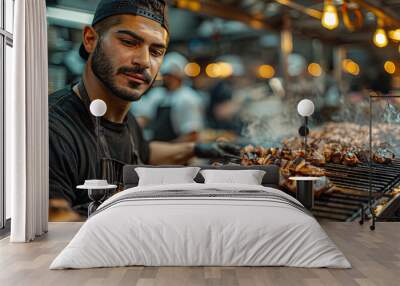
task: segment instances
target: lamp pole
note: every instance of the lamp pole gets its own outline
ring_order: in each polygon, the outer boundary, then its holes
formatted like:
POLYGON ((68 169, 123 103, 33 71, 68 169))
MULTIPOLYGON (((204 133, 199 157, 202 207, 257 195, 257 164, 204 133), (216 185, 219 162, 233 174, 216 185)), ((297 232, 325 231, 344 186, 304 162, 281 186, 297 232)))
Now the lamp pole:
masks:
POLYGON ((307 143, 308 127, 308 116, 305 116, 304 119, 305 132, 304 133, 304 142, 305 154, 305 158, 307 158, 307 143))
POLYGON ((308 119, 314 112, 314 104, 311 100, 307 99, 303 99, 298 103, 297 108, 298 114, 304 118, 304 126, 300 127, 299 131, 299 135, 304 136, 304 148, 305 153, 304 155, 306 159, 307 157, 307 150, 308 152, 307 143, 307 137, 309 132, 308 127, 308 119))
POLYGON ((99 168, 100 167, 100 163, 99 146, 99 120, 100 122, 99 118, 101 118, 97 116, 95 117, 96 119, 96 159, 99 164, 99 168))
POLYGON ((95 121, 96 145, 96 160, 98 164, 95 165, 97 165, 99 169, 97 170, 99 174, 100 173, 101 165, 99 151, 100 153, 99 142, 100 117, 101 117, 105 114, 107 110, 107 106, 105 102, 100 99, 96 99, 91 102, 90 106, 90 110, 91 114, 95 117, 95 121))

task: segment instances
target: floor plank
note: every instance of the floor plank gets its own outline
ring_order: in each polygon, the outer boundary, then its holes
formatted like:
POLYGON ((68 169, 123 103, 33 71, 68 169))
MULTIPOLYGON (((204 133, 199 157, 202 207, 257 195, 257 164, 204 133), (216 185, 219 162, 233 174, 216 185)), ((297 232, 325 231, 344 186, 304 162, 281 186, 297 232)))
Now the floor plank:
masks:
POLYGON ((215 286, 219 285, 236 286, 294 285, 315 286, 323 285, 370 286, 385 286, 398 285, 398 273, 400 273, 400 223, 378 223, 376 231, 370 231, 367 225, 361 226, 355 223, 322 222, 323 227, 331 238, 345 254, 352 264, 353 269, 314 269, 279 267, 132 267, 107 268, 97 269, 49 271, 48 267, 57 254, 63 249, 80 227, 82 223, 50 223, 49 233, 29 244, 9 243, 8 238, 0 240, 0 285, 5 286, 30 285, 64 285, 68 286, 77 285, 125 285, 148 286, 215 286))

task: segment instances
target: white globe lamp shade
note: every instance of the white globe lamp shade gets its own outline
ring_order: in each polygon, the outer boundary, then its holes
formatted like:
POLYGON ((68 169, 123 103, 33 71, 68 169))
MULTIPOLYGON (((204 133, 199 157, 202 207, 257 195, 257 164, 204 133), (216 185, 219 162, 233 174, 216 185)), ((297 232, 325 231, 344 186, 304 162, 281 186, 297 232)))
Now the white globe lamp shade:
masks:
POLYGON ((307 99, 303 99, 298 103, 297 108, 298 114, 299 114, 304 117, 308 117, 312 115, 314 112, 314 104, 311 100, 307 99))
POLYGON ((107 107, 106 103, 103 100, 99 99, 95 99, 97 100, 93 100, 90 105, 90 111, 94 116, 99 117, 103 116, 106 112, 107 111, 107 107))

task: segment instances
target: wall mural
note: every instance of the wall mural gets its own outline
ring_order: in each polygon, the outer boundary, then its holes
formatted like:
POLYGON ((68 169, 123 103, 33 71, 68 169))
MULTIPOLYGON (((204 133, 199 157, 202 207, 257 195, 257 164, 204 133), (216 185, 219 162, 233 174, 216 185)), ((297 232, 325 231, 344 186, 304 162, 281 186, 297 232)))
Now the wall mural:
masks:
POLYGON ((397 98, 376 102, 372 116, 373 154, 369 153, 369 98, 371 94, 393 94, 399 83, 393 76, 397 64, 370 49, 328 41, 321 35, 313 39, 296 34, 297 28, 293 28, 293 35, 287 30, 267 31, 250 24, 191 12, 173 5, 169 10, 169 22, 159 6, 139 1, 139 6, 151 14, 138 17, 112 15, 113 8, 86 3, 70 22, 61 19, 58 13, 72 13, 80 1, 71 1, 71 8, 55 1, 48 6, 49 36, 49 79, 50 167, 50 219, 71 221, 84 220, 107 198, 124 189, 123 166, 132 164, 169 165, 225 164, 246 166, 275 165, 280 169, 280 188, 292 196, 296 195, 296 181, 289 179, 294 176, 317 176, 323 178, 312 183, 315 193, 314 215, 318 218, 343 221, 352 221, 360 217, 362 204, 366 204, 367 194, 361 190, 368 185, 367 169, 370 157, 379 170, 389 178, 377 182, 374 191, 374 205, 383 210, 399 192, 396 187, 400 177, 392 172, 398 168, 400 112, 397 98), (297 105, 304 98, 311 100, 315 110, 307 119, 298 113, 297 105), (304 138, 304 130, 308 131, 306 144, 304 138), (351 172, 358 180, 348 178, 351 172))

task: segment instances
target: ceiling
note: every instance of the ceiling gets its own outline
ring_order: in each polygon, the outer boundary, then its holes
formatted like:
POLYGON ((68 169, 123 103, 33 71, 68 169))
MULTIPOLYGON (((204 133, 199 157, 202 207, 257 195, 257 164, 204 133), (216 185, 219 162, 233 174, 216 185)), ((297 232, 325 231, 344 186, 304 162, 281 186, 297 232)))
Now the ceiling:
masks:
MULTIPOLYGON (((59 12, 58 14, 65 14, 61 17, 57 17, 59 21, 52 21, 54 23, 73 28, 82 28, 86 24, 90 24, 91 20, 88 22, 88 17, 80 17, 85 20, 80 20, 74 16, 70 16, 72 17, 71 21, 66 21, 65 16, 71 10, 82 15, 89 15, 93 14, 97 5, 100 0, 47 0, 46 2, 49 9, 57 8, 59 12)), ((197 17, 193 17, 193 13, 180 9, 170 9, 170 20, 171 40, 178 40, 188 38, 193 35, 193 31, 196 31, 203 17, 199 16, 197 17)))
POLYGON ((311 38, 318 38, 326 42, 330 42, 334 44, 361 43, 370 40, 372 32, 376 29, 377 15, 381 16, 384 20, 386 27, 395 28, 400 28, 400 0, 388 0, 384 1, 372 0, 347 0, 350 13, 350 20, 354 20, 353 14, 351 8, 359 8, 363 18, 363 25, 357 30, 352 32, 347 29, 343 23, 343 16, 340 7, 344 0, 333 0, 337 7, 340 21, 339 27, 333 31, 329 31, 322 27, 320 20, 323 11, 324 1, 310 0, 201 0, 199 6, 187 4, 197 2, 193 0, 171 0, 170 2, 173 6, 215 16, 242 21, 255 28, 279 31, 286 27, 290 28, 295 35, 311 38))
MULTIPOLYGON (((400 0, 350 0, 355 6, 360 7, 364 21, 362 27, 352 32, 347 29, 343 23, 340 7, 344 0, 332 0, 337 4, 340 22, 339 28, 329 31, 321 26, 320 17, 323 7, 323 1, 313 0, 196 0, 168 0, 171 7, 170 11, 170 22, 172 34, 172 40, 178 40, 201 35, 197 34, 202 22, 212 17, 223 18, 242 22, 253 28, 278 32, 285 28, 289 28, 297 36, 308 38, 317 38, 329 44, 353 44, 370 42, 373 32, 376 28, 376 15, 384 15, 386 24, 396 28, 400 28, 400 0), (189 10, 196 13, 188 13, 183 10, 189 10)), ((93 13, 99 0, 47 0, 48 6, 53 6, 93 13)))

